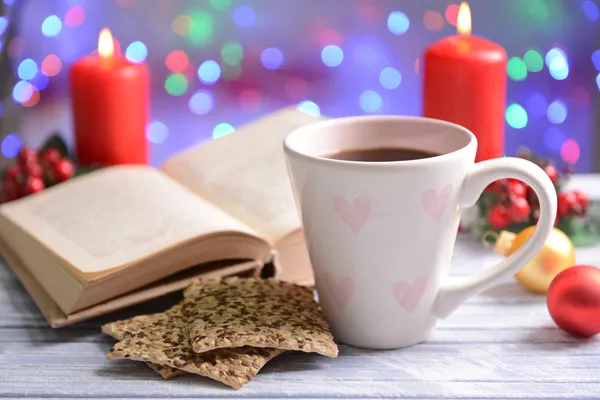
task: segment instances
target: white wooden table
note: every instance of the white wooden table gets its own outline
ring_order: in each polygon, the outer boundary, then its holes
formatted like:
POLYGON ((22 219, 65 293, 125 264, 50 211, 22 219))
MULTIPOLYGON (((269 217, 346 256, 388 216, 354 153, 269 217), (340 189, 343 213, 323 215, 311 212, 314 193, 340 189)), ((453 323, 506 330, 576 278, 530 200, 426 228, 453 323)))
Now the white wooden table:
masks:
MULTIPOLYGON (((339 358, 334 359, 303 354, 281 355, 271 362, 239 392, 200 377, 186 376, 164 382, 142 364, 129 361, 113 362, 105 361, 105 354, 114 341, 100 333, 99 326, 103 322, 136 314, 161 310, 177 300, 175 296, 89 322, 58 330, 49 328, 34 304, 7 267, 0 265, 0 397, 91 398, 222 398, 237 397, 260 398, 390 398, 437 399, 600 399, 600 337, 587 340, 578 340, 557 329, 548 314, 543 296, 527 293, 511 279, 471 300, 439 325, 435 335, 429 341, 410 348, 394 351, 367 351, 341 345, 339 358)), ((499 257, 481 246, 475 238, 461 233, 453 261, 453 271, 458 274, 473 272, 498 261, 499 257)), ((600 200, 600 176, 582 176, 572 183, 600 200)), ((600 266, 600 247, 578 249, 576 261, 600 266)))

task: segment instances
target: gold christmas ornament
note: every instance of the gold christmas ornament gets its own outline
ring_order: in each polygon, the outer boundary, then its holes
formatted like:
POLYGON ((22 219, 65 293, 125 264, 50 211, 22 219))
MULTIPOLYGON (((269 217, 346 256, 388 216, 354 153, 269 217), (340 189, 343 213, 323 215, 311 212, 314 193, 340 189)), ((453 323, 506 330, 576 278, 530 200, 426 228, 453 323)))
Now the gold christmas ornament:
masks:
MULTIPOLYGON (((531 291, 538 293, 546 293, 554 277, 564 270, 573 266, 576 264, 574 245, 566 234, 557 228, 553 228, 553 230, 542 248, 534 258, 523 268, 519 272, 515 274, 515 278, 519 284, 531 291)), ((498 254, 508 257, 513 254, 525 244, 535 229, 535 226, 531 226, 516 234, 506 231, 502 231, 498 234, 494 246, 494 251, 498 254)))

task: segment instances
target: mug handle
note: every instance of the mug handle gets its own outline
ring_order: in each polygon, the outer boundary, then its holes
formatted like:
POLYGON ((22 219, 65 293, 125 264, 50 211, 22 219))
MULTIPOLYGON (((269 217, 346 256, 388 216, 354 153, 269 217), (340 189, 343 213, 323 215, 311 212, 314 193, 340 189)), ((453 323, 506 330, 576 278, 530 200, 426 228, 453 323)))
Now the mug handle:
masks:
POLYGON ((557 207, 557 195, 554 185, 544 170, 532 162, 519 158, 505 157, 476 163, 465 179, 459 195, 459 207, 466 208, 474 206, 483 191, 488 185, 497 180, 511 178, 518 179, 529 185, 537 195, 540 205, 540 216, 534 232, 525 244, 516 252, 495 266, 478 273, 464 277, 448 277, 440 289, 433 305, 433 312, 440 318, 445 318, 453 312, 466 300, 493 286, 507 275, 516 273, 532 260, 541 249, 552 231, 556 217, 557 207))

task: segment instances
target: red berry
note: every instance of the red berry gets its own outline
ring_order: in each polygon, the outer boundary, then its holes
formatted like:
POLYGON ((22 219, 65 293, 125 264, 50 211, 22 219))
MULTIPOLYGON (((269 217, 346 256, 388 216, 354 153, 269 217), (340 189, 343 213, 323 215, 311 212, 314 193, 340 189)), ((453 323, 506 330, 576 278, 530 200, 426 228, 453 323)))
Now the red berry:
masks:
POLYGON ((572 192, 563 192, 558 195, 558 215, 561 216, 568 215, 577 203, 577 196, 572 192))
POLYGON ((527 200, 523 197, 518 197, 513 200, 513 202, 509 205, 508 212, 512 218, 515 222, 524 222, 530 217, 531 208, 527 200))
POLYGON ((24 166, 24 170, 25 174, 30 176, 41 177, 43 174, 43 169, 41 165, 38 162, 34 161, 30 161, 29 163, 24 166))
POLYGON ((510 192, 515 196, 518 198, 524 198, 527 194, 527 186, 523 183, 519 181, 511 181, 510 184, 510 192))
POLYGON ((503 180, 500 180, 496 181, 487 186, 486 191, 490 191, 497 192, 501 191, 504 185, 504 181, 503 180))
POLYGON ((42 153, 40 159, 41 157, 41 162, 46 168, 50 168, 51 166, 55 164, 63 158, 61 153, 60 152, 60 151, 55 148, 49 148, 42 153))
POLYGON ((492 227, 498 229, 502 229, 509 225, 510 221, 508 213, 505 207, 500 205, 496 205, 491 207, 488 212, 487 217, 488 221, 492 227))
POLYGON ((554 166, 555 165, 549 164, 544 167, 545 172, 553 183, 556 183, 558 178, 558 172, 554 166))
POLYGON ((588 206, 589 204, 589 197, 584 193, 578 190, 573 191, 573 192, 576 197, 577 202, 580 206, 584 208, 588 206))
POLYGON ((16 182, 21 174, 23 173, 22 168, 19 164, 12 164, 8 169, 5 174, 5 180, 11 181, 12 182, 16 182))
POLYGON ((33 161, 37 161, 38 157, 37 153, 35 150, 23 147, 19 152, 17 157, 19 162, 22 166, 26 165, 30 162, 33 161))
POLYGON ((66 180, 70 178, 74 175, 75 170, 74 166, 70 160, 66 159, 62 159, 56 163, 52 168, 52 175, 57 182, 61 182, 66 180))
POLYGON ((38 177, 29 177, 27 181, 25 183, 22 188, 23 195, 27 195, 35 193, 42 191, 45 187, 45 185, 42 179, 38 177))

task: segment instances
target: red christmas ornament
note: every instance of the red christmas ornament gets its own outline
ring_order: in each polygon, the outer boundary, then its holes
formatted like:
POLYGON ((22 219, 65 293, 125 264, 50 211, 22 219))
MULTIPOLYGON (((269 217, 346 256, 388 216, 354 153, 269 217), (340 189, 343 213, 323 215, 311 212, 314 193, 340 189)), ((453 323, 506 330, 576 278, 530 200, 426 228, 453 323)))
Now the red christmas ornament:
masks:
POLYGON ((592 266, 583 265, 574 266, 563 271, 554 278, 548 289, 547 296, 547 305, 550 315, 559 328, 573 335, 586 338, 593 336, 600 333, 600 269, 592 266))

